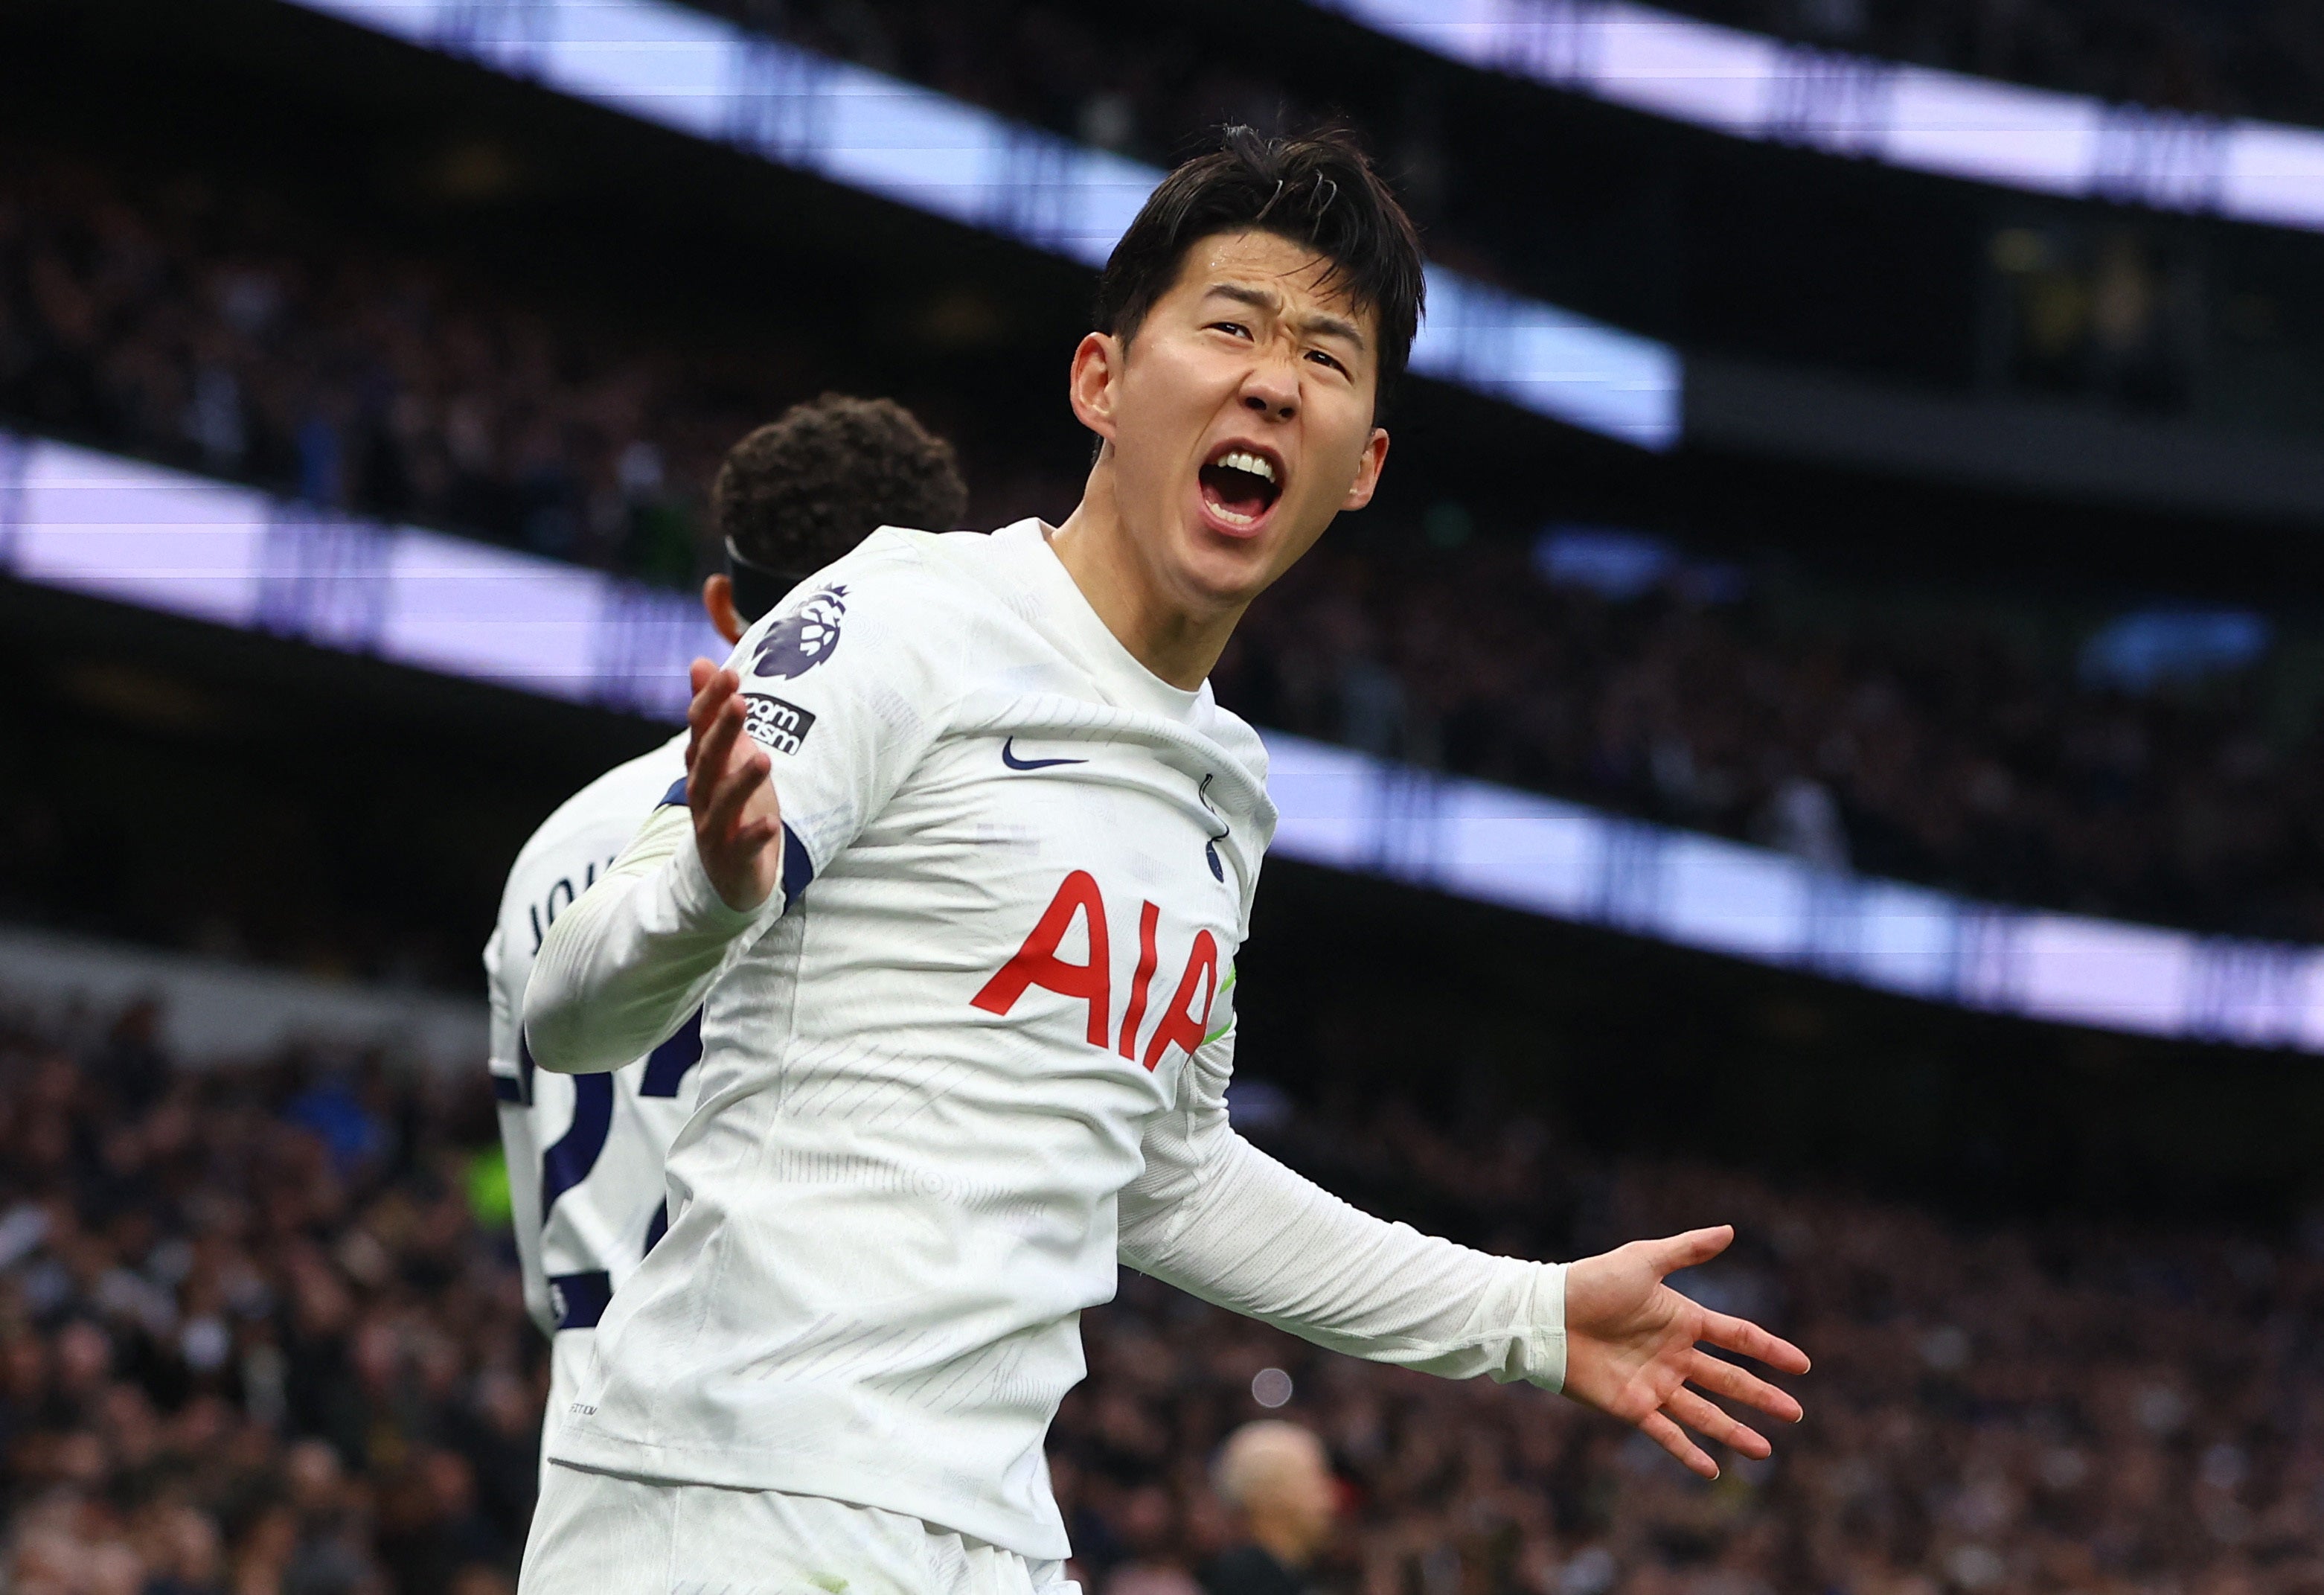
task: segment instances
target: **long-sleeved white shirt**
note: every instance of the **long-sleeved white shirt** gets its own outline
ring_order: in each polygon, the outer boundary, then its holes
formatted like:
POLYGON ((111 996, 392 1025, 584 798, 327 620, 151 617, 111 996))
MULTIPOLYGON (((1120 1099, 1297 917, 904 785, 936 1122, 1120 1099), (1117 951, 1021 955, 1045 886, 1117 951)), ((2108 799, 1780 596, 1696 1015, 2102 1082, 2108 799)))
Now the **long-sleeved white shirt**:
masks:
POLYGON ((1362 1215, 1248 1146, 1227 1124, 1232 972, 1273 819, 1258 736, 1202 691, 1182 692, 1145 671, 1092 611, 1033 521, 984 537, 882 530, 818 578, 814 594, 756 625, 736 650, 752 732, 770 751, 784 825, 781 890, 756 911, 731 910, 708 885, 682 807, 661 810, 602 882, 558 919, 540 954, 525 1003, 532 1052, 549 1069, 618 1067, 704 1007, 701 1103, 669 1150, 672 1226, 601 1321, 595 1371, 556 1430, 553 1458, 636 1476, 829 1496, 904 1513, 1039 1559, 1069 1554, 1041 1450, 1058 1401, 1084 1372, 1076 1314, 1112 1295, 1117 1259, 1331 1347, 1447 1374, 1563 1380, 1563 1270, 1488 1256, 1362 1215))

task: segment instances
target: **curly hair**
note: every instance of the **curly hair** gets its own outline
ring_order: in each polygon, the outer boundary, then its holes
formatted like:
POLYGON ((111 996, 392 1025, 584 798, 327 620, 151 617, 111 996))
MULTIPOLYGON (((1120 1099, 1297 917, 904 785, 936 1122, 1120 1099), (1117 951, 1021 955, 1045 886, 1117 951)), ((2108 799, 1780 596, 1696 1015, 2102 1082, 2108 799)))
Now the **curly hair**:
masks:
POLYGON ((762 568, 802 577, 847 553, 872 530, 883 525, 940 530, 956 527, 965 512, 967 493, 951 444, 927 431, 909 411, 892 401, 827 393, 788 410, 779 419, 748 434, 727 453, 711 487, 713 528, 746 560, 762 568))

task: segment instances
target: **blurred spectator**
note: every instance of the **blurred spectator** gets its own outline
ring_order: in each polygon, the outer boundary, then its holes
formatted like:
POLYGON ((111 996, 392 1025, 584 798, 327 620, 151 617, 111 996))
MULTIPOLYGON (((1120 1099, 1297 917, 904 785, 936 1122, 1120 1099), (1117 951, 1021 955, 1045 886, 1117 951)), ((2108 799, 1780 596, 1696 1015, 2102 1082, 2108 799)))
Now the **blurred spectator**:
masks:
POLYGON ((1215 1559, 1201 1573, 1206 1595, 1300 1595, 1307 1587, 1304 1575, 1329 1539, 1337 1508, 1336 1487, 1323 1444, 1310 1430, 1281 1420, 1263 1420, 1243 1425, 1229 1437, 1216 1465, 1216 1492, 1240 1516, 1244 1540, 1215 1559))
POLYGON ((1838 804, 1829 788, 1811 778, 1794 775, 1782 780, 1766 800, 1757 838, 1767 846, 1826 871, 1841 871, 1849 867, 1848 844, 1838 804))

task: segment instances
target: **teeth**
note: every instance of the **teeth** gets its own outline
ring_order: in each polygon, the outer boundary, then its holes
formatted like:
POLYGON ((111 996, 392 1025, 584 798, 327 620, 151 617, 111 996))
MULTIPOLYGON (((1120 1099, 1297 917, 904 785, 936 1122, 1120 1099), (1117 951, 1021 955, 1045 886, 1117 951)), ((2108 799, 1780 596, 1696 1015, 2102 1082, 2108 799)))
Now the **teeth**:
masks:
POLYGON ((1271 484, 1277 482, 1277 473, 1272 464, 1262 456, 1244 451, 1233 451, 1223 456, 1216 463, 1222 466, 1243 471, 1259 476, 1271 484))

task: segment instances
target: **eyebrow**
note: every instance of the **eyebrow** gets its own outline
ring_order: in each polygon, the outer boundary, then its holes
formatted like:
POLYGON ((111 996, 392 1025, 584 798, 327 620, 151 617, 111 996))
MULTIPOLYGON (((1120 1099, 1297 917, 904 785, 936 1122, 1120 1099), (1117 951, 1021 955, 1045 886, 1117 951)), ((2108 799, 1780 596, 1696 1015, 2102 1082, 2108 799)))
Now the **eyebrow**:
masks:
MULTIPOLYGON (((1206 291, 1206 297, 1220 297, 1274 314, 1282 313, 1279 297, 1265 290, 1231 282, 1213 283, 1206 291)), ((1300 318, 1302 330, 1345 338, 1360 351, 1367 346, 1359 327, 1343 318, 1319 311, 1300 318)))

